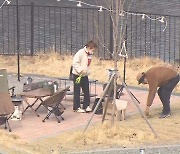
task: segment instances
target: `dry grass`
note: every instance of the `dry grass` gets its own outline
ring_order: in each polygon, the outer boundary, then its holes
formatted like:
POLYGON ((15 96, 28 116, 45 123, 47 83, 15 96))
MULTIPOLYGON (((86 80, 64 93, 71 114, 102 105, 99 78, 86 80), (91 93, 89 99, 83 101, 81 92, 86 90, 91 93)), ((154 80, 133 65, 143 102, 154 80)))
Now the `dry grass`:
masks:
MULTIPOLYGON (((47 54, 40 54, 36 56, 30 57, 32 56, 21 56, 20 58, 20 62, 21 74, 36 74, 49 76, 56 77, 65 77, 69 76, 69 70, 72 63, 72 56, 67 55, 65 56, 61 56, 58 54, 51 52, 53 53, 47 54)), ((167 65, 171 67, 173 67, 179 71, 180 71, 179 68, 163 62, 159 59, 152 59, 148 57, 144 57, 146 58, 143 58, 127 60, 126 67, 126 83, 129 85, 133 86, 137 86, 136 75, 140 72, 146 71, 148 69, 153 66, 163 65, 167 65)), ((92 58, 94 58, 92 62, 91 69, 91 73, 90 78, 92 79, 96 79, 101 82, 107 82, 108 78, 107 69, 112 68, 113 68, 114 65, 112 60, 102 60, 98 58, 94 57, 92 58)), ((0 56, 0 68, 6 68, 9 73, 17 73, 17 57, 15 56, 0 56)), ((118 62, 118 68, 121 76, 123 77, 123 69, 124 63, 123 59, 119 61, 118 62)), ((176 91, 180 92, 180 86, 177 86, 175 90, 176 91)), ((145 87, 144 85, 140 85, 141 87, 145 87)))
MULTIPOLYGON (((0 137, 1 135, 0 142, 0 152, 2 152, 1 150, 8 152, 6 153, 15 154, 21 154, 32 153, 36 153, 36 152, 39 148, 33 145, 33 146, 25 141, 24 141, 18 137, 19 136, 12 134, 14 133, 6 133, 8 132, 4 130, 0 130, 0 137)), ((40 149, 40 153, 43 153, 42 149, 41 151, 40 149)), ((45 154, 45 151, 44 152, 45 154)))
POLYGON ((40 140, 32 143, 28 143, 24 142, 15 135, 11 134, 7 134, 3 131, 0 132, 1 137, 0 144, 4 147, 9 150, 10 153, 17 153, 15 150, 19 151, 18 153, 30 153, 43 154, 50 153, 57 154, 61 152, 63 153, 65 152, 87 150, 101 148, 123 147, 121 148, 141 147, 147 145, 152 145, 176 144, 180 143, 180 135, 179 131, 180 125, 180 117, 179 119, 180 113, 180 107, 178 103, 172 103, 173 116, 169 118, 165 119, 159 119, 157 114, 161 113, 161 109, 159 108, 152 110, 151 115, 152 115, 149 119, 149 121, 158 135, 158 138, 154 138, 154 136, 150 129, 143 118, 138 114, 127 117, 127 121, 123 121, 116 123, 112 128, 109 122, 105 122, 103 125, 99 124, 88 128, 84 134, 82 130, 75 131, 71 131, 63 133, 61 135, 50 138, 40 140))
MULTIPOLYGON (((152 110, 152 116, 149 120, 155 130, 159 136, 156 140, 152 133, 147 125, 143 119, 138 115, 131 116, 125 121, 117 123, 114 127, 110 127, 109 123, 100 124, 90 128, 89 127, 84 135, 81 130, 64 133, 62 135, 32 143, 28 143, 23 141, 17 135, 9 134, 2 130, 0 133, 1 138, 0 141, 0 149, 2 145, 2 147, 10 153, 16 153, 20 154, 31 153, 41 154, 52 153, 60 153, 60 151, 77 151, 86 149, 90 149, 110 147, 135 147, 145 145, 162 143, 163 144, 169 143, 180 142, 180 135, 179 131, 180 125, 180 106, 176 103, 172 104, 171 108, 174 112, 173 116, 167 119, 159 120, 157 114, 160 113, 160 109, 156 109, 152 110)), ((71 65, 72 61, 72 56, 61 56, 52 52, 51 54, 40 54, 37 56, 32 57, 28 56, 29 57, 24 56, 20 57, 21 70, 21 74, 37 74, 50 76, 55 77, 67 77, 69 74, 69 69, 71 65)), ((140 72, 146 71, 149 68, 153 66, 164 65, 170 65, 164 63, 158 59, 151 59, 147 57, 141 59, 133 59, 127 61, 126 77, 126 81, 128 85, 137 86, 136 75, 140 72)), ((113 68, 113 61, 101 60, 95 57, 94 57, 91 68, 92 72, 89 78, 97 79, 101 82, 107 82, 108 78, 106 69, 113 68)), ((16 56, 0 56, 0 68, 6 68, 9 73, 17 73, 17 60, 16 56)), ((118 62, 118 67, 121 75, 123 75, 123 60, 118 62)), ((180 87, 179 84, 176 88, 176 91, 180 92, 180 87)))
POLYGON ((158 138, 154 138, 153 134, 143 118, 139 115, 130 116, 126 121, 116 123, 112 128, 110 122, 106 122, 102 125, 96 125, 90 128, 83 134, 83 131, 78 131, 68 132, 61 135, 41 142, 36 144, 41 145, 51 143, 54 145, 53 149, 61 148, 61 150, 76 151, 91 149, 115 147, 129 148, 130 147, 141 147, 145 145, 171 144, 180 142, 180 132, 179 134, 180 121, 179 117, 180 115, 180 111, 179 113, 180 108, 179 104, 172 104, 172 108, 174 112, 173 116, 167 119, 159 119, 157 114, 161 112, 160 108, 152 111, 152 115, 149 119, 150 122, 158 135, 158 138), (166 126, 166 129, 163 127, 166 126))

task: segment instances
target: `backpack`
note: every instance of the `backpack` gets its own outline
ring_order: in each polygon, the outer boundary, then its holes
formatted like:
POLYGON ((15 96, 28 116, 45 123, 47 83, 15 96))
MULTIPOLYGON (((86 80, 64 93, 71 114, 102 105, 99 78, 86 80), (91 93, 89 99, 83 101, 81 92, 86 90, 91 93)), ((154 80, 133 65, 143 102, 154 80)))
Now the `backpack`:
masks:
MULTIPOLYGON (((117 84, 116 91, 116 99, 119 99, 122 94, 122 91, 124 87, 123 85, 117 84)), ((110 98, 112 101, 114 94, 114 88, 113 86, 110 94, 110 98)), ((106 82, 104 85, 103 83, 103 90, 106 88, 107 84, 106 82)))
POLYGON ((7 119, 7 117, 6 116, 2 116, 1 118, 0 116, 0 125, 2 125, 6 123, 7 119))
MULTIPOLYGON (((102 100, 99 105, 95 113, 96 114, 100 115, 103 114, 103 107, 102 102, 105 100, 102 100)), ((100 99, 101 98, 96 98, 92 108, 92 110, 94 110, 97 104, 100 99)))

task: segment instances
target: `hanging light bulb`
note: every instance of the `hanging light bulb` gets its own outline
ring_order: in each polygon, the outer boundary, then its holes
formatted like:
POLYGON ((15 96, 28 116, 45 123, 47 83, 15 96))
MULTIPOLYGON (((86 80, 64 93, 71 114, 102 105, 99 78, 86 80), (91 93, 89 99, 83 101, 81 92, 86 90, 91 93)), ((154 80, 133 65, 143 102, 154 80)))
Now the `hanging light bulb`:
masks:
POLYGON ((103 11, 103 8, 104 7, 100 6, 98 11, 101 12, 103 11))
POLYGON ((8 3, 6 4, 10 4, 12 2, 8 0, 4 0, 8 3))
POLYGON ((119 16, 124 16, 124 14, 122 10, 119 14, 119 16))
POLYGON ((142 20, 146 19, 145 18, 145 14, 142 15, 142 20))
POLYGON ((163 15, 159 21, 163 23, 164 23, 164 18, 163 15))
POLYGON ((81 1, 79 1, 80 2, 76 5, 79 7, 82 7, 81 1))
POLYGON ((57 0, 58 2, 62 0, 57 0))

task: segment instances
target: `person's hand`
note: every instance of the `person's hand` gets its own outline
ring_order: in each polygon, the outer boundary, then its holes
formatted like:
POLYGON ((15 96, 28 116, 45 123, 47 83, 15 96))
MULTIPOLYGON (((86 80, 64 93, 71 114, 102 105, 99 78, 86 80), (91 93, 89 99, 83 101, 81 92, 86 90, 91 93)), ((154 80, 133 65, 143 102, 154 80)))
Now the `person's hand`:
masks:
POLYGON ((80 74, 84 75, 85 73, 86 75, 86 71, 84 70, 82 70, 80 74))
POLYGON ((148 105, 145 110, 145 114, 146 116, 150 116, 150 107, 148 105))

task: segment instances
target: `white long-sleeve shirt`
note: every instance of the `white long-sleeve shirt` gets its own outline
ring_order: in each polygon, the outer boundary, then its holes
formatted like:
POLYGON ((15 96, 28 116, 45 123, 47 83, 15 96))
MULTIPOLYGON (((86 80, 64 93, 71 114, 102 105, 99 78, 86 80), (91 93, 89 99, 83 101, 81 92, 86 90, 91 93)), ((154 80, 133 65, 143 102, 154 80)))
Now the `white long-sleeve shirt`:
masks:
POLYGON ((90 73, 89 64, 90 66, 92 56, 88 54, 88 52, 86 48, 87 47, 85 47, 81 49, 74 55, 73 60, 73 65, 72 63, 73 68, 72 73, 76 75, 80 75, 82 71, 86 73, 82 74, 84 76, 88 76, 90 73))

